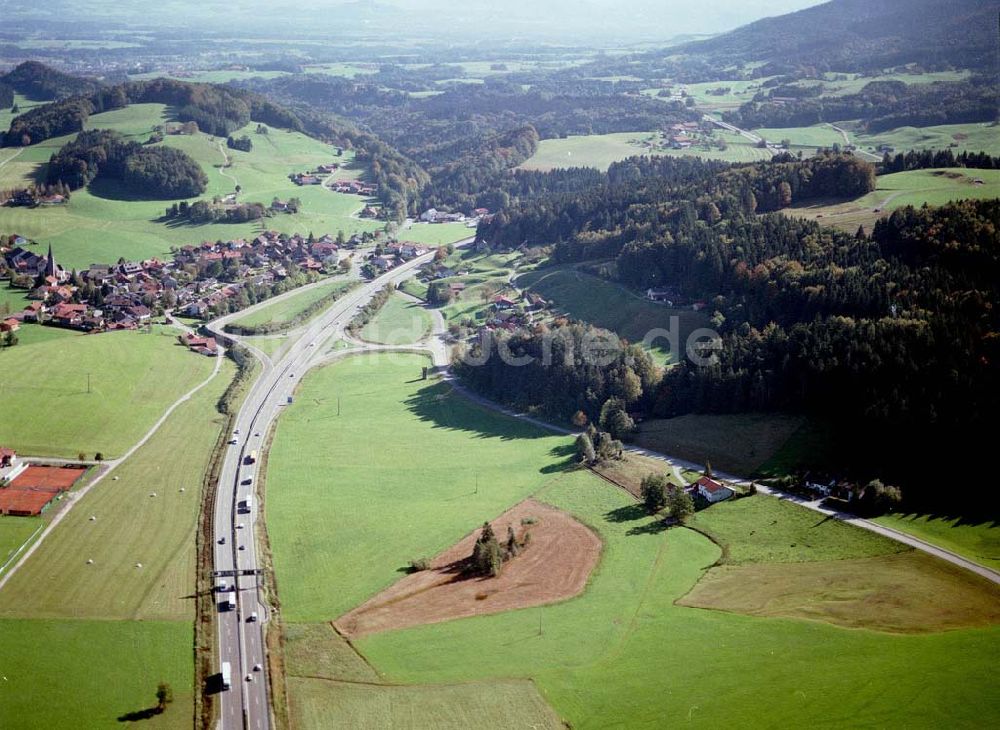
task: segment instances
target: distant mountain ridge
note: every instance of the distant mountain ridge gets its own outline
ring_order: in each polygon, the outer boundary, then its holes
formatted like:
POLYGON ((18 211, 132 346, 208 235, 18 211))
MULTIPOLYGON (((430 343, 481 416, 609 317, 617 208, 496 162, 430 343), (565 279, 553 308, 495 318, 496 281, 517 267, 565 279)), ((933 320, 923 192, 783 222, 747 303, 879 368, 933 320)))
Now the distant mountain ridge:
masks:
POLYGON ((763 19, 707 40, 697 41, 671 50, 711 56, 730 63, 763 62, 769 64, 768 74, 786 72, 794 67, 812 66, 821 71, 863 72, 916 63, 928 68, 970 68, 984 71, 996 68, 998 3, 994 0, 832 0, 826 3, 785 15, 763 19))

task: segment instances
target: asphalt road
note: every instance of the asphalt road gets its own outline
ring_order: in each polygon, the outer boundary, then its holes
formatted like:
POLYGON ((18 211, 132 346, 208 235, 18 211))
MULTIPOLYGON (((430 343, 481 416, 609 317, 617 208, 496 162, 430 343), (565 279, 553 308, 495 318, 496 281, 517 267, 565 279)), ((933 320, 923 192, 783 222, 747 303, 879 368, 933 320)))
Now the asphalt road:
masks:
MULTIPOLYGON (((264 630, 269 618, 261 591, 261 577, 256 573, 261 567, 255 537, 259 512, 255 495, 250 510, 244 508, 245 500, 254 495, 258 465, 264 440, 270 427, 286 405, 299 381, 309 368, 323 361, 324 345, 332 338, 340 336, 359 308, 388 283, 398 283, 413 275, 418 267, 432 259, 433 251, 409 262, 346 294, 300 331, 301 335, 279 359, 273 360, 255 351, 264 368, 251 387, 235 421, 235 430, 221 469, 213 518, 214 547, 213 566, 215 573, 236 571, 240 575, 215 578, 216 587, 224 579, 229 590, 216 592, 217 627, 219 654, 215 671, 220 671, 222 662, 231 663, 232 687, 221 692, 221 729, 251 728, 261 730, 271 725, 265 655, 264 630), (228 610, 225 605, 229 596, 235 600, 235 610, 228 610), (257 463, 247 463, 252 452, 257 454, 257 463)), ((219 337, 232 337, 223 334, 222 328, 229 321, 253 311, 254 307, 210 322, 207 327, 219 337)))

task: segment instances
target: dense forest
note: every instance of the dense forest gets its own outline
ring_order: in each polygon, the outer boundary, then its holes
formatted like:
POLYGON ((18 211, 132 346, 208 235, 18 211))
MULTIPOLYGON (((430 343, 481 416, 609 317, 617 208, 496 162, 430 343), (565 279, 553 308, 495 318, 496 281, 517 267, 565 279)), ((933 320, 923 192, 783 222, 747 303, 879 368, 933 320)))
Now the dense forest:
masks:
POLYGON ((818 98, 807 95, 791 98, 783 95, 799 87, 778 87, 741 106, 738 111, 724 115, 727 121, 746 128, 811 126, 823 122, 834 122, 846 120, 860 120, 868 133, 877 133, 904 126, 925 126, 998 121, 997 95, 994 77, 958 82, 939 82, 931 84, 906 84, 901 81, 871 81, 856 94, 818 98))
MULTIPOLYGON (((914 445, 944 444, 955 453, 970 454, 1000 401, 1000 315, 994 305, 1000 295, 1000 251, 997 247, 1000 201, 969 201, 936 208, 904 209, 879 222, 871 233, 844 234, 803 220, 760 211, 783 207, 788 197, 858 195, 872 184, 871 166, 845 155, 829 155, 810 160, 740 165, 640 158, 613 165, 602 186, 587 194, 555 194, 515 205, 480 227, 479 239, 501 249, 552 241, 553 263, 600 262, 622 282, 637 287, 666 286, 681 300, 703 300, 722 341, 715 365, 705 366, 683 360, 625 405, 661 418, 683 414, 777 411, 809 414, 831 420, 867 440, 851 457, 859 470, 880 464, 888 476, 910 487, 914 499, 932 494, 932 486, 908 458, 914 445)), ((579 408, 593 417, 602 399, 620 385, 594 381, 586 365, 570 377, 554 366, 511 367, 495 357, 480 369, 462 367, 463 377, 489 395, 566 420, 579 408), (534 378, 553 387, 532 387, 534 378)), ((539 354, 549 333, 536 330, 509 336, 514 353, 539 354)))
POLYGON ((8 108, 12 108, 15 102, 15 93, 12 87, 0 81, 0 108, 6 109, 8 108))
POLYGON ((197 163, 182 150, 160 146, 145 146, 133 141, 126 141, 119 133, 108 130, 88 130, 81 133, 51 157, 47 169, 48 183, 64 183, 71 189, 81 188, 100 178, 116 179, 127 185, 130 191, 149 199, 167 199, 188 198, 204 192, 208 179, 197 163))

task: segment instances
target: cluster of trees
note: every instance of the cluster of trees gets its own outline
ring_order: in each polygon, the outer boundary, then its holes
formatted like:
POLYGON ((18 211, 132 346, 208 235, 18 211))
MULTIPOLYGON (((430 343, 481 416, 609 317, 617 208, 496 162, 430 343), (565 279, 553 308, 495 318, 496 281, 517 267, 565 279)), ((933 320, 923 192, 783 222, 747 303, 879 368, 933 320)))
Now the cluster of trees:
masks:
POLYGON ((763 94, 741 106, 737 111, 724 115, 727 121, 746 128, 811 126, 823 122, 860 119, 868 133, 877 133, 903 126, 924 126, 997 121, 998 113, 993 78, 974 78, 967 81, 909 85, 900 81, 873 81, 864 86, 858 93, 843 96, 807 97, 791 100, 783 98, 779 101, 763 94))
POLYGON ((496 577, 500 575, 504 564, 514 558, 530 545, 530 532, 526 532, 522 539, 518 540, 512 525, 509 525, 506 537, 502 545, 497 538, 495 532, 489 522, 484 522, 481 532, 474 545, 472 553, 466 564, 469 573, 480 576, 496 577))
POLYGON ((248 136, 244 135, 239 138, 235 138, 232 136, 227 137, 227 148, 234 149, 245 152, 251 152, 253 148, 253 144, 251 138, 248 136))
MULTIPOLYGON (((613 438, 610 433, 597 429, 592 423, 587 425, 587 429, 578 436, 575 443, 578 457, 586 466, 593 466, 605 463, 612 460, 620 460, 624 452, 624 445, 621 440, 613 438)), ((575 422, 580 420, 587 421, 586 416, 580 411, 574 418, 575 422)))
POLYGON ((0 74, 0 106, 11 106, 13 102, 13 95, 9 103, 3 103, 4 98, 2 88, 5 87, 35 100, 48 100, 59 99, 74 95, 94 93, 102 86, 97 81, 64 73, 36 61, 25 61, 6 74, 0 74))
POLYGON ((50 158, 47 173, 48 184, 62 183, 72 189, 84 187, 100 176, 117 179, 126 184, 131 190, 151 199, 176 198, 188 198, 204 192, 208 179, 198 164, 182 150, 166 147, 147 147, 133 141, 126 141, 121 134, 110 130, 88 130, 81 133, 50 158))
POLYGON ((264 204, 259 202, 252 202, 229 205, 222 205, 218 200, 212 201, 199 200, 189 204, 186 200, 169 206, 165 212, 165 219, 169 221, 186 221, 196 224, 219 222, 228 223, 243 223, 261 219, 268 216, 270 212, 264 204))
POLYGON ((672 483, 666 474, 650 474, 643 478, 640 489, 640 493, 645 507, 651 514, 656 514, 667 508, 671 517, 679 522, 683 523, 695 510, 693 498, 682 488, 672 483))
POLYGON ((630 429, 628 423, 620 421, 618 413, 641 408, 659 380, 659 375, 647 353, 639 346, 625 344, 613 333, 581 323, 557 323, 551 329, 543 325, 530 330, 491 333, 487 331, 454 366, 457 373, 477 390, 499 401, 523 410, 532 410, 565 422, 581 410, 589 421, 598 423, 615 438, 627 436, 630 429))
POLYGON ((270 321, 255 325, 243 325, 236 323, 231 323, 224 326, 225 331, 235 335, 248 336, 255 336, 271 334, 290 330, 307 321, 317 313, 327 308, 341 297, 344 292, 333 292, 312 303, 306 307, 289 320, 278 322, 270 321))

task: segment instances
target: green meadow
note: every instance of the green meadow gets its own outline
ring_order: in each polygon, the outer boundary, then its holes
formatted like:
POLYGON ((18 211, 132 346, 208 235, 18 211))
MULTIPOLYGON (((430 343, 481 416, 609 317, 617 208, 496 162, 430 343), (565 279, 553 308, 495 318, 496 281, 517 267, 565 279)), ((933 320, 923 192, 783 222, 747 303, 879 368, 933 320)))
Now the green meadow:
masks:
MULTIPOLYGON (((43 524, 41 518, 0 516, 0 568, 4 565, 24 543, 30 539, 43 524)), ((1 577, 4 571, 0 571, 1 577)))
POLYGON ((270 323, 286 325, 299 316, 310 306, 330 295, 342 293, 353 286, 354 282, 350 281, 343 277, 334 277, 317 286, 312 287, 280 301, 273 302, 255 311, 232 321, 235 325, 252 326, 270 323))
POLYGON ((365 340, 376 343, 392 345, 402 345, 418 342, 426 338, 430 333, 432 326, 430 315, 422 305, 397 294, 391 297, 377 314, 360 332, 360 337, 365 340))
MULTIPOLYGON (((273 198, 299 197, 303 209, 296 215, 283 213, 251 223, 235 224, 218 223, 197 225, 167 223, 160 220, 171 201, 135 200, 128 191, 112 183, 99 183, 74 192, 68 205, 45 208, 0 208, 0 229, 53 245, 59 261, 68 267, 82 268, 92 263, 128 258, 168 257, 170 247, 199 241, 251 237, 264 228, 287 233, 324 233, 374 231, 382 225, 355 217, 367 200, 358 196, 331 192, 323 186, 298 187, 287 178, 289 174, 315 168, 320 163, 339 161, 343 166, 335 178, 361 177, 367 172, 353 161, 353 153, 347 150, 339 159, 331 146, 301 134, 272 128, 267 135, 255 134, 255 122, 233 134, 250 136, 255 146, 250 153, 227 149, 225 141, 205 134, 167 136, 163 143, 184 150, 200 164, 210 180, 201 200, 232 193, 238 183, 242 188, 240 201, 270 203, 273 198)), ((173 120, 170 108, 159 104, 138 104, 90 117, 86 127, 114 129, 138 141, 147 140, 154 126, 173 120)), ((0 155, 18 155, 0 169, 0 187, 12 187, 43 179, 48 158, 75 135, 66 135, 15 151, 3 150, 0 155)))
POLYGON ((558 467, 572 449, 569 438, 553 436, 484 409, 451 392, 448 383, 421 380, 421 370, 430 360, 418 355, 380 353, 352 357, 309 374, 300 385, 294 404, 283 412, 269 457, 267 480, 267 521, 285 621, 331 621, 396 580, 409 560, 436 554, 488 519, 493 518, 558 476, 558 467), (366 566, 364 570, 343 570, 345 564, 366 566))
POLYGON ((202 478, 224 420, 214 407, 234 374, 234 367, 227 359, 217 377, 188 401, 182 404, 136 453, 97 484, 70 511, 0 591, 0 617, 155 621, 162 620, 186 620, 188 629, 194 614, 195 564, 194 532, 199 509, 202 478))
POLYGON ((862 134, 852 135, 857 145, 873 151, 880 145, 887 144, 893 147, 897 153, 912 150, 932 149, 938 150, 951 148, 956 153, 963 151, 981 151, 995 156, 1000 155, 1000 127, 994 124, 980 123, 945 125, 922 127, 903 127, 874 134, 862 134))
POLYGON ((961 518, 910 513, 884 515, 872 521, 908 534, 956 553, 973 561, 995 570, 1000 570, 1000 524, 991 520, 978 520, 972 521, 961 518))
POLYGON ((4 404, 0 417, 0 442, 29 455, 75 457, 81 452, 92 458, 99 451, 107 458, 119 456, 142 437, 170 404, 211 374, 215 361, 192 353, 178 343, 173 328, 154 328, 152 333, 126 332, 85 335, 29 324, 19 330, 20 345, 0 350, 0 365, 6 374, 0 384, 0 398, 4 404), (47 336, 36 338, 35 331, 47 336))
POLYGON ((682 156, 695 156, 707 159, 737 162, 746 162, 770 159, 771 153, 767 150, 757 148, 752 142, 738 135, 720 129, 715 132, 715 138, 725 140, 727 147, 724 151, 714 147, 707 150, 697 145, 679 151, 664 146, 664 141, 658 132, 615 133, 600 135, 572 136, 561 139, 547 139, 540 142, 536 153, 521 165, 522 169, 547 171, 555 168, 590 167, 606 170, 610 164, 637 155, 682 156))
MULTIPOLYGON (((790 727, 854 725, 862 715, 866 724, 917 727, 975 727, 1000 717, 1000 697, 989 676, 1000 635, 997 627, 920 635, 893 635, 867 630, 847 630, 816 621, 754 617, 675 605, 720 555, 719 548, 692 530, 660 528, 623 494, 581 472, 544 489, 538 497, 574 514, 597 529, 605 543, 601 564, 582 596, 562 604, 373 635, 357 642, 358 649, 392 682, 441 683, 530 676, 556 711, 576 728, 693 726, 700 727, 790 727)), ((812 527, 824 557, 892 549, 881 545, 852 546, 846 534, 832 534, 835 523, 812 527)), ((791 550, 800 526, 786 532, 783 521, 763 521, 751 511, 743 515, 746 525, 788 541, 791 550)), ((698 519, 723 533, 711 508, 698 519)), ((745 550, 763 560, 772 558, 752 547, 745 550)), ((731 504, 738 512, 757 498, 731 504)))
POLYGON ((0 619, 0 645, 4 646, 0 666, 0 727, 21 730, 49 730, 53 728, 99 728, 122 727, 129 722, 127 716, 156 706, 156 687, 165 681, 173 688, 174 700, 164 713, 141 721, 141 727, 160 729, 190 728, 193 715, 193 630, 190 622, 170 621, 103 621, 0 619))

